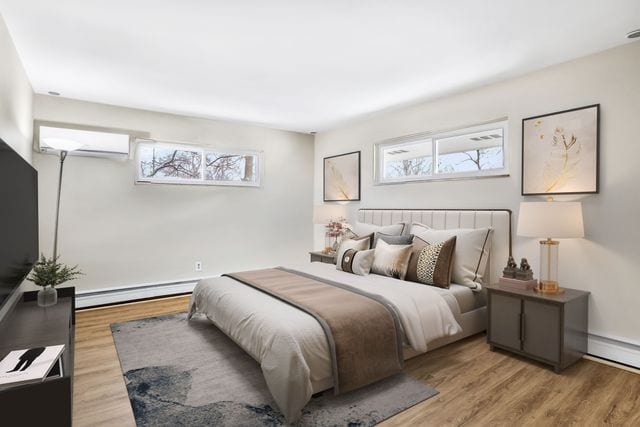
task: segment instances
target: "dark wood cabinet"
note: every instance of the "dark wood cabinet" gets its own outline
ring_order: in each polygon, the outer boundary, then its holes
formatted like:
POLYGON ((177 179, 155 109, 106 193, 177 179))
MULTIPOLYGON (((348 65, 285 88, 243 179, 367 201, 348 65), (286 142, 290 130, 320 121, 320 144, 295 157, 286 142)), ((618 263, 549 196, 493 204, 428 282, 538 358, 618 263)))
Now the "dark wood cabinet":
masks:
POLYGON ((588 304, 588 292, 566 288, 564 293, 555 295, 543 294, 530 290, 517 290, 497 285, 487 286, 488 298, 488 328, 487 339, 492 349, 496 347, 514 352, 551 365, 558 372, 580 359, 587 352, 588 304))
POLYGON ((522 350, 526 353, 541 359, 550 361, 560 365, 561 359, 560 332, 562 328, 561 309, 559 305, 538 302, 524 299, 521 323, 522 321, 522 350))
POLYGON ((309 252, 310 256, 310 262, 320 262, 334 264, 336 263, 335 255, 336 256, 335 252, 333 253, 327 254, 323 252, 319 251, 311 251, 313 252, 309 252))
POLYGON ((519 350, 521 345, 520 336, 521 338, 520 324, 521 306, 520 299, 505 295, 495 293, 492 297, 493 310, 490 311, 489 324, 502 326, 500 328, 496 328, 491 331, 491 341, 506 348, 519 350))
POLYGON ((25 292, 22 298, 0 323, 0 359, 6 356, 10 351, 42 346, 64 344, 65 348, 62 354, 63 375, 52 378, 47 378, 41 382, 14 386, 0 390, 0 425, 42 426, 70 426, 72 421, 73 378, 74 366, 75 291, 74 287, 58 288, 58 303, 51 307, 42 308, 37 306, 36 297, 37 292, 25 292))

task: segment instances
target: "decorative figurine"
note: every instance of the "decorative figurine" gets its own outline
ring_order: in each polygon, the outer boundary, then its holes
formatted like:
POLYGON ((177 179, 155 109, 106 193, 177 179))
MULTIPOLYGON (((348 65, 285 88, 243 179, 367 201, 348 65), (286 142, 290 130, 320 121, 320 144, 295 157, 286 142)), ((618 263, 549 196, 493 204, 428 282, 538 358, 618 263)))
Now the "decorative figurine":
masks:
POLYGON ((533 272, 526 258, 522 258, 519 269, 517 269, 516 273, 515 278, 519 280, 532 280, 533 278, 533 272))
POLYGON ((518 268, 517 264, 514 259, 513 256, 509 256, 507 265, 503 270, 503 277, 508 278, 515 278, 518 270, 518 268))

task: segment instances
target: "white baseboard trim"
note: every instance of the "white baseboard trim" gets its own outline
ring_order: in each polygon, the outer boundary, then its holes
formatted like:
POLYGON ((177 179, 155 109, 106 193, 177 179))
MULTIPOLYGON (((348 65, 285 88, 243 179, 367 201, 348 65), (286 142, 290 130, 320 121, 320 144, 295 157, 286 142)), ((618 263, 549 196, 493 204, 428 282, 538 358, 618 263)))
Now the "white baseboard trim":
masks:
POLYGON ((149 298, 192 292, 199 279, 190 280, 153 284, 138 285, 134 286, 101 289, 80 291, 76 292, 76 308, 84 308, 149 298))
POLYGON ((603 336, 593 334, 589 334, 588 339, 588 354, 594 356, 624 364, 634 367, 640 368, 640 345, 633 343, 603 336))

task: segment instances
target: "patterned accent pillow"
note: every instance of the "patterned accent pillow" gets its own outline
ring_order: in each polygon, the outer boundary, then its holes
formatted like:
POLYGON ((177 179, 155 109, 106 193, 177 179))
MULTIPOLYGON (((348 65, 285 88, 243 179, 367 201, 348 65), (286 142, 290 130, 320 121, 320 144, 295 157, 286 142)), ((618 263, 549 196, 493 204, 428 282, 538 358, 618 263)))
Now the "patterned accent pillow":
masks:
POLYGON ((455 283, 469 287, 477 291, 481 290, 484 283, 484 274, 485 274, 491 247, 491 240, 492 228, 465 229, 452 229, 438 230, 432 229, 420 231, 415 227, 411 229, 416 238, 420 238, 426 242, 433 244, 447 240, 454 236, 456 237, 456 242, 455 255, 452 268, 452 279, 455 283))
POLYGON ((375 249, 373 264, 371 268, 371 272, 377 274, 396 278, 404 281, 408 265, 412 252, 413 245, 390 245, 380 238, 375 249))
POLYGON ((414 240, 412 255, 409 263, 406 280, 435 286, 443 288, 449 288, 452 274, 453 257, 456 243, 456 235, 449 239, 438 243, 431 244, 417 237, 414 240))
POLYGON ((374 254, 374 250, 362 250, 348 249, 343 253, 342 258, 337 261, 340 262, 342 271, 363 276, 369 274, 373 262, 374 254))
POLYGON ((342 262, 340 261, 343 257, 345 252, 351 249, 358 251, 365 251, 370 249, 370 243, 373 236, 368 236, 358 239, 346 239, 342 241, 338 250, 336 254, 336 267, 338 270, 342 270, 342 262))

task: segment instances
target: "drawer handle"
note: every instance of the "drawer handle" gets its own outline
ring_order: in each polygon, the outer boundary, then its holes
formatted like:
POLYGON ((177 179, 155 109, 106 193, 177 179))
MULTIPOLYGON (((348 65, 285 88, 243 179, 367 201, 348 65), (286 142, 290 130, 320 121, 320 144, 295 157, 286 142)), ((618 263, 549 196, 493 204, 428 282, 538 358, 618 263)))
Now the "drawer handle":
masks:
POLYGON ((520 315, 520 339, 523 343, 525 340, 525 315, 526 314, 522 313, 520 315))

